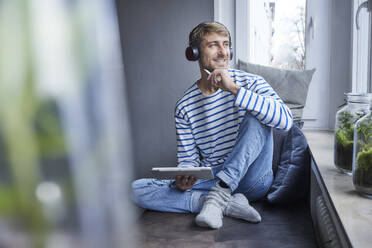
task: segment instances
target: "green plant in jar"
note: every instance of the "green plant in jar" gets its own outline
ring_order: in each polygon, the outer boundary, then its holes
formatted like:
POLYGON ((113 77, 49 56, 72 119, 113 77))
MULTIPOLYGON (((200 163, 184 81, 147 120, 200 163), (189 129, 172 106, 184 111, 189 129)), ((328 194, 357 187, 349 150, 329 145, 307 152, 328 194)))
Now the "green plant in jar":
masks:
POLYGON ((366 114, 363 112, 358 112, 353 116, 350 112, 345 110, 340 112, 337 119, 338 127, 335 137, 335 164, 340 168, 346 171, 350 171, 351 173, 352 167, 354 136, 354 125, 356 121, 366 114))
POLYGON ((372 115, 370 114, 362 119, 357 123, 356 130, 356 142, 354 163, 353 180, 356 189, 372 197, 372 115))

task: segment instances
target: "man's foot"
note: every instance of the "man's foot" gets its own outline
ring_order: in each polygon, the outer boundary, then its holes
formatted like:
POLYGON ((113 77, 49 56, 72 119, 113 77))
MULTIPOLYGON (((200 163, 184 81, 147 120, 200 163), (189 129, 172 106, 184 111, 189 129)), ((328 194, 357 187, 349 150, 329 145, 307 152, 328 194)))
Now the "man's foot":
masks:
POLYGON ((215 229, 219 229, 222 225, 223 213, 231 197, 231 190, 228 188, 222 188, 218 182, 205 197, 203 206, 199 214, 197 215, 195 220, 197 225, 204 227, 209 227, 215 229))
POLYGON ((248 200, 244 195, 240 193, 235 193, 230 199, 223 213, 225 215, 231 217, 245 220, 250 222, 257 223, 261 222, 261 217, 259 213, 251 206, 249 204, 248 200))

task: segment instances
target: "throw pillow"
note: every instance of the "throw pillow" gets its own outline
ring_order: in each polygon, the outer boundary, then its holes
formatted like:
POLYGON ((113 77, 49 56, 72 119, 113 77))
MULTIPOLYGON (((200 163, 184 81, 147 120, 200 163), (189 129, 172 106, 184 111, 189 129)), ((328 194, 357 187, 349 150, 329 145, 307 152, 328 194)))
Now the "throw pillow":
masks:
POLYGON ((302 120, 302 115, 303 109, 306 103, 307 94, 310 82, 316 69, 299 71, 293 70, 284 70, 271 67, 254 64, 245 62, 238 60, 238 69, 242 70, 249 73, 261 76, 272 86, 275 91, 280 97, 287 105, 291 109, 294 120, 302 120))
POLYGON ((281 203, 281 204, 293 202, 304 198, 308 194, 310 186, 310 155, 307 142, 305 137, 297 124, 296 124, 287 132, 280 130, 276 130, 274 134, 279 139, 278 145, 281 147, 275 147, 274 150, 279 149, 280 151, 277 167, 274 164, 273 168, 275 177, 267 196, 267 200, 272 203, 281 203))

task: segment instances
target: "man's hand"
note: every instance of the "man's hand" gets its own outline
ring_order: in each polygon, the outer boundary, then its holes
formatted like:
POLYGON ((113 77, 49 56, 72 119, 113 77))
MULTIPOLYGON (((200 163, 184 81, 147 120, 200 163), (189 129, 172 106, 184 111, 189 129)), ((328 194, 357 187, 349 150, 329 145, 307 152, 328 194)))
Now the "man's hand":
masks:
POLYGON ((176 179, 175 184, 178 189, 182 191, 185 191, 192 188, 194 184, 197 180, 198 179, 192 176, 176 176, 176 179))
POLYGON ((237 94, 239 90, 239 86, 236 85, 232 80, 226 68, 218 68, 214 70, 213 71, 208 77, 207 80, 210 80, 213 86, 217 87, 224 91, 227 91, 235 95, 237 94))

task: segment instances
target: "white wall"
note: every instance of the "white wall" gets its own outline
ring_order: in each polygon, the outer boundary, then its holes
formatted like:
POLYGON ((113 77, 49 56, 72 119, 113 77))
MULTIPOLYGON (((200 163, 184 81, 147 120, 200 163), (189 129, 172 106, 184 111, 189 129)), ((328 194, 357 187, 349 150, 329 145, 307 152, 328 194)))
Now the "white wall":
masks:
POLYGON ((309 89, 306 106, 304 109, 303 118, 305 122, 304 128, 325 129, 329 129, 329 96, 330 48, 330 0, 307 0, 306 35, 306 68, 309 69, 316 68, 316 72, 313 76, 309 89), (309 24, 312 22, 312 26, 309 24))
POLYGON ((368 68, 368 58, 369 60, 368 51, 369 47, 368 43, 371 41, 369 35, 369 14, 366 8, 362 8, 359 14, 359 25, 360 29, 358 31, 356 28, 355 18, 358 7, 366 0, 352 0, 353 4, 353 19, 352 23, 353 37, 353 59, 352 82, 352 92, 368 92, 368 75, 368 71, 372 68, 368 68))
POLYGON ((337 107, 343 103, 344 93, 350 91, 351 87, 351 6, 351 2, 347 0, 307 0, 307 14, 306 21, 307 25, 306 38, 306 69, 316 68, 309 90, 306 106, 304 110, 305 128, 310 129, 322 129, 326 130, 334 128, 334 120, 337 107), (311 18, 313 22, 313 27, 310 27, 311 18))
POLYGON ((352 4, 350 0, 332 0, 331 13, 331 40, 330 53, 330 77, 329 114, 329 122, 328 124, 330 129, 334 129, 335 123, 335 115, 338 109, 338 107, 344 103, 344 92, 351 92, 352 80, 352 8, 352 4))

